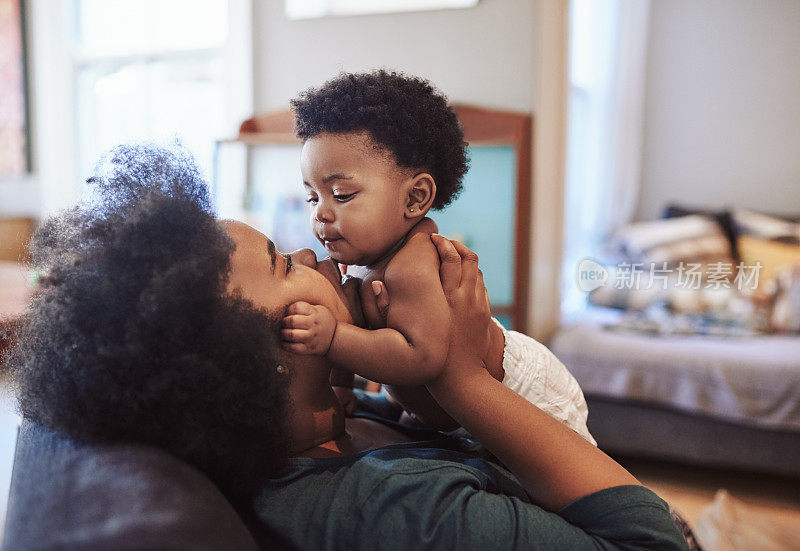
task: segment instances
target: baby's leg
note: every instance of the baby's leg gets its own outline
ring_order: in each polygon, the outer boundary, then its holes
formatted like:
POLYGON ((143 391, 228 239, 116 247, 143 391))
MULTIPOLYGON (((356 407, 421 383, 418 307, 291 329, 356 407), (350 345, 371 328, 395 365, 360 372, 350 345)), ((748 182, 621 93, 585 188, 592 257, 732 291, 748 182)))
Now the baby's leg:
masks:
POLYGON ((503 354, 504 384, 551 416, 568 426, 594 445, 597 443, 589 432, 586 425, 588 410, 581 388, 573 376, 549 349, 529 336, 513 331, 508 331, 498 322, 494 320, 502 329, 506 340, 503 354))

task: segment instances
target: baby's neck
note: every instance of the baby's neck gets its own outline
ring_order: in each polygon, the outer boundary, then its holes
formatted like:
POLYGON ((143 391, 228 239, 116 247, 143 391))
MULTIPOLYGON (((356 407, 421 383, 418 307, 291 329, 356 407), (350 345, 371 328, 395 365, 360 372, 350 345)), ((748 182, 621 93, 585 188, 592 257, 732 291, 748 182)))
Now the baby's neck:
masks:
POLYGON ((405 246, 412 232, 408 232, 399 240, 379 256, 376 260, 365 266, 363 268, 371 272, 373 272, 384 269, 395 255, 405 246))
POLYGON ((370 273, 382 272, 391 260, 405 245, 412 236, 420 233, 429 235, 438 232, 438 228, 436 224, 432 219, 426 217, 421 219, 413 226, 409 230, 404 236, 382 254, 373 262, 368 265, 356 267, 370 273))

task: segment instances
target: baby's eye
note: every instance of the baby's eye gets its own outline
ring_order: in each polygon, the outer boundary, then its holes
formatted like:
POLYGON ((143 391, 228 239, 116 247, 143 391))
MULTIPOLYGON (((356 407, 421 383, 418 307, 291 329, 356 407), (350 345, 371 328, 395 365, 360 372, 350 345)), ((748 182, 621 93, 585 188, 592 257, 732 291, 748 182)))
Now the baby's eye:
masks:
POLYGON ((335 194, 333 195, 334 199, 335 199, 340 202, 346 202, 350 200, 355 194, 356 193, 352 193, 348 194, 335 194))

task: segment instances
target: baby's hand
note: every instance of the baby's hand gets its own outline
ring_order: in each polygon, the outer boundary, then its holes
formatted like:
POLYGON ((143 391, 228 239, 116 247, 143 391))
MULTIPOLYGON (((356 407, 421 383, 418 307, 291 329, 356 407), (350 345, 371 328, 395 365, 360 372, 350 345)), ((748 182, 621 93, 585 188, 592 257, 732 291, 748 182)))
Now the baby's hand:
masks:
POLYGON ((283 348, 291 352, 302 354, 318 355, 323 356, 328 352, 337 326, 337 322, 330 310, 323 306, 312 305, 305 302, 295 302, 288 307, 286 316, 283 320, 282 339, 283 348))

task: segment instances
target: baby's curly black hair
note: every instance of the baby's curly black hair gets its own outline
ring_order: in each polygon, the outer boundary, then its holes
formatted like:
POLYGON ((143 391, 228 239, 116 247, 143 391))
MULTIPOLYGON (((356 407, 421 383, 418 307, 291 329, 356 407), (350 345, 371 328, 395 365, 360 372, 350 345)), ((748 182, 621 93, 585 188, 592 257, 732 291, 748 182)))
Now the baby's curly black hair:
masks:
POLYGON ((290 102, 295 113, 297 136, 304 141, 321 133, 343 133, 367 131, 375 142, 389 149, 399 167, 424 170, 432 175, 438 189, 432 207, 437 210, 444 208, 458 196, 462 186, 462 179, 468 168, 468 161, 462 128, 453 109, 448 105, 446 97, 439 92, 426 80, 396 72, 379 70, 367 73, 344 73, 316 88, 308 89, 290 102))
POLYGON ((192 157, 177 144, 169 146, 135 145, 116 147, 102 160, 90 181, 94 194, 89 201, 45 222, 32 239, 33 264, 42 274, 39 291, 21 322, 15 344, 6 359, 17 386, 20 411, 25 417, 83 442, 135 441, 159 446, 203 470, 227 495, 242 498, 259 489, 260 482, 286 459, 289 447, 286 424, 288 380, 276 371, 278 316, 259 309, 240 296, 226 292, 233 243, 212 214, 207 189, 192 157))

